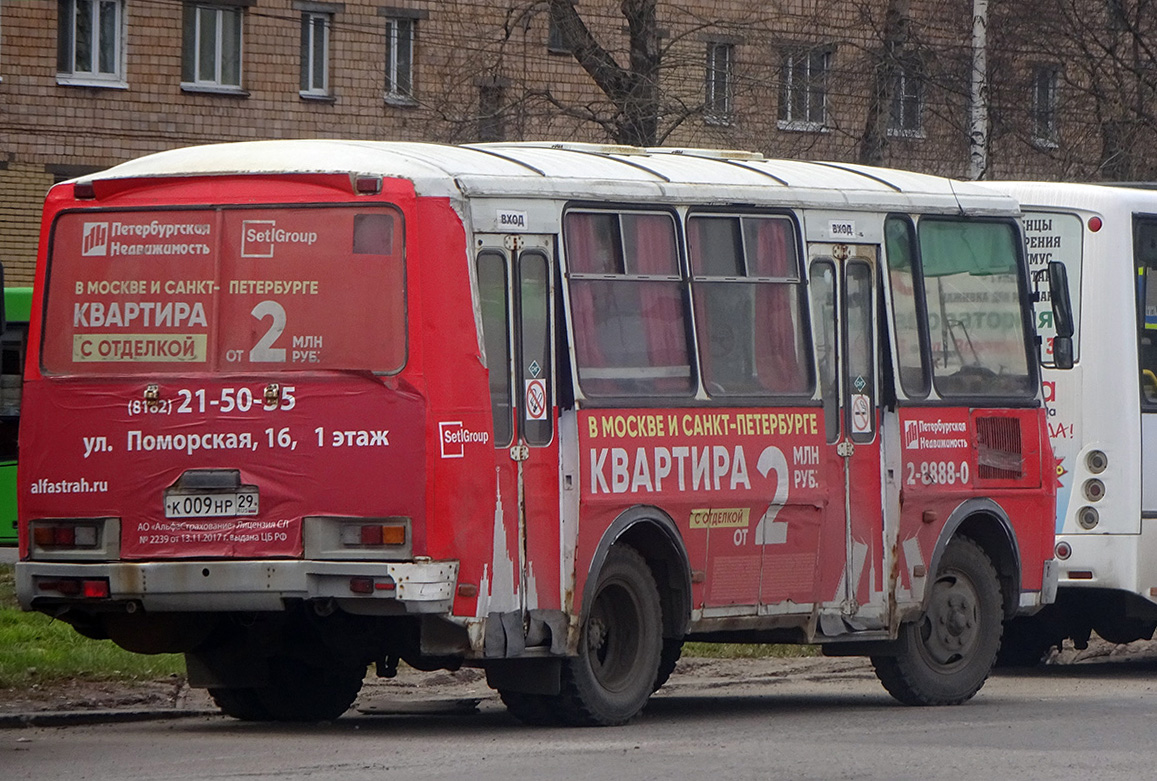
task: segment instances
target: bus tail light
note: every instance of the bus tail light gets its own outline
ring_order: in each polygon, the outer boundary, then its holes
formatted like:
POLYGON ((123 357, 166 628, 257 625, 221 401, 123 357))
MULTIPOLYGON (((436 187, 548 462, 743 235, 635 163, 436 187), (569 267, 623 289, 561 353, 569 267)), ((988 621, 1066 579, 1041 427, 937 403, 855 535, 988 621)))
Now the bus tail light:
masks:
POLYGON ((350 578, 349 588, 352 593, 364 595, 368 595, 372 594, 376 591, 387 591, 392 592, 396 590, 396 583, 391 576, 386 576, 376 580, 372 577, 366 576, 355 576, 350 578))
POLYGON ((72 597, 82 597, 88 599, 107 599, 110 595, 110 586, 107 578, 95 579, 67 578, 45 579, 36 581, 38 590, 44 592, 55 592, 60 595, 72 597))
POLYGON ((55 522, 47 523, 38 522, 33 525, 31 532, 32 540, 37 547, 45 549, 95 548, 99 543, 100 536, 98 525, 94 523, 59 523, 55 522))
POLYGON ((1091 530, 1097 526, 1099 522, 1099 513, 1094 507, 1086 506, 1080 509, 1077 514, 1077 520, 1079 525, 1086 530, 1091 530))
POLYGON ((1102 450, 1093 450, 1088 453, 1086 457, 1086 465, 1089 471, 1093 474, 1100 474, 1106 470, 1108 463, 1107 455, 1102 450))
POLYGON ((1105 485, 1101 480, 1093 478, 1086 481, 1083 486, 1083 493, 1087 500, 1091 502, 1096 502, 1101 500, 1105 495, 1105 485))
POLYGON ((342 543, 347 546, 354 547, 405 546, 407 539, 407 525, 403 522, 378 524, 347 524, 342 527, 341 534, 342 543))
POLYGON ((1060 560, 1067 560, 1072 554, 1072 549, 1070 544, 1065 541, 1059 541, 1055 547, 1055 557, 1060 560))
POLYGON ((371 175, 357 175, 355 178, 355 189, 358 194, 363 195, 374 195, 381 192, 382 184, 382 177, 371 175))

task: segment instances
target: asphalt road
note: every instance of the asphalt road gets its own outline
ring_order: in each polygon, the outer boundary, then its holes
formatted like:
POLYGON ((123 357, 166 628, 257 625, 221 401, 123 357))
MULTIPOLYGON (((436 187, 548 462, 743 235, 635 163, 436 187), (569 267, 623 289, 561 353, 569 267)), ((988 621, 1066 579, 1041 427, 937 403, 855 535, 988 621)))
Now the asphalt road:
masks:
POLYGON ((0 546, 0 564, 14 564, 18 559, 18 552, 15 546, 0 546))
POLYGON ((682 667, 636 722, 616 729, 527 728, 512 720, 481 684, 409 690, 370 687, 359 701, 360 710, 330 724, 301 726, 247 724, 216 716, 122 724, 0 730, 0 776, 4 779, 343 779, 459 779, 509 781, 519 778, 614 781, 653 779, 1043 779, 1095 777, 1099 780, 1149 778, 1157 764, 1152 717, 1157 705, 1157 662, 1150 660, 1043 668, 1028 674, 995 675, 972 702, 956 708, 911 708, 894 704, 861 660, 692 661, 682 667))

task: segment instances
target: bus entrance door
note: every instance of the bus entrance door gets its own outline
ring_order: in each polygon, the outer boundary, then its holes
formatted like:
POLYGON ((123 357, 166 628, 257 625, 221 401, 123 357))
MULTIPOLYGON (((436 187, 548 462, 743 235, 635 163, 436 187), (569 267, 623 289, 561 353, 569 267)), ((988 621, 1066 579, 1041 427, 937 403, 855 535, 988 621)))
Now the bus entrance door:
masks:
POLYGON ((539 608, 557 611, 561 606, 558 563, 559 527, 558 443, 555 434, 557 418, 553 346, 553 237, 526 235, 479 235, 478 275, 495 433, 497 484, 495 543, 489 599, 491 613, 503 614, 507 656, 519 653, 520 636, 528 611, 539 608))
POLYGON ((883 544, 876 322, 876 282, 878 247, 871 245, 814 245, 810 245, 810 286, 826 440, 825 471, 830 480, 821 543, 817 601, 820 606, 820 632, 826 636, 886 626, 883 544))

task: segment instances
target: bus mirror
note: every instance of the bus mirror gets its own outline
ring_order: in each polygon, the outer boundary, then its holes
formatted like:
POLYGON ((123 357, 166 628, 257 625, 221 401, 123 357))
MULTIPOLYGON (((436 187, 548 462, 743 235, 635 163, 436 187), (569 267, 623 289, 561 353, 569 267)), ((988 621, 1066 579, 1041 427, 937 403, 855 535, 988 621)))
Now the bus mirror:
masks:
POLYGON ((1074 366, 1073 346, 1074 322, 1066 267, 1060 261, 1051 261, 1048 265, 1048 277, 1055 332, 1052 345, 1052 350, 1055 367, 1059 369, 1070 369, 1074 366))
POLYGON ((1056 336, 1071 338, 1074 334, 1074 330, 1071 301, 1069 291, 1066 266, 1058 261, 1050 261, 1048 265, 1048 278, 1055 330, 1056 336))
POLYGON ((1067 337, 1056 336, 1053 340, 1052 348, 1054 365, 1056 369, 1070 369, 1074 367, 1073 348, 1073 341, 1071 336, 1067 337))

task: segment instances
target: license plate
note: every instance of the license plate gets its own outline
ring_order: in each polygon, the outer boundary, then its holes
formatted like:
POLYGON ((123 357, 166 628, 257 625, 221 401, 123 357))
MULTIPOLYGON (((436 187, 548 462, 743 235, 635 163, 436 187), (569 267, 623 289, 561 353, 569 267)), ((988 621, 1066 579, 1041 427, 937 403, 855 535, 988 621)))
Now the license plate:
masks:
POLYGON ((246 516, 258 514, 259 508, 257 487, 235 491, 191 492, 167 493, 164 500, 165 518, 189 518, 246 516))

